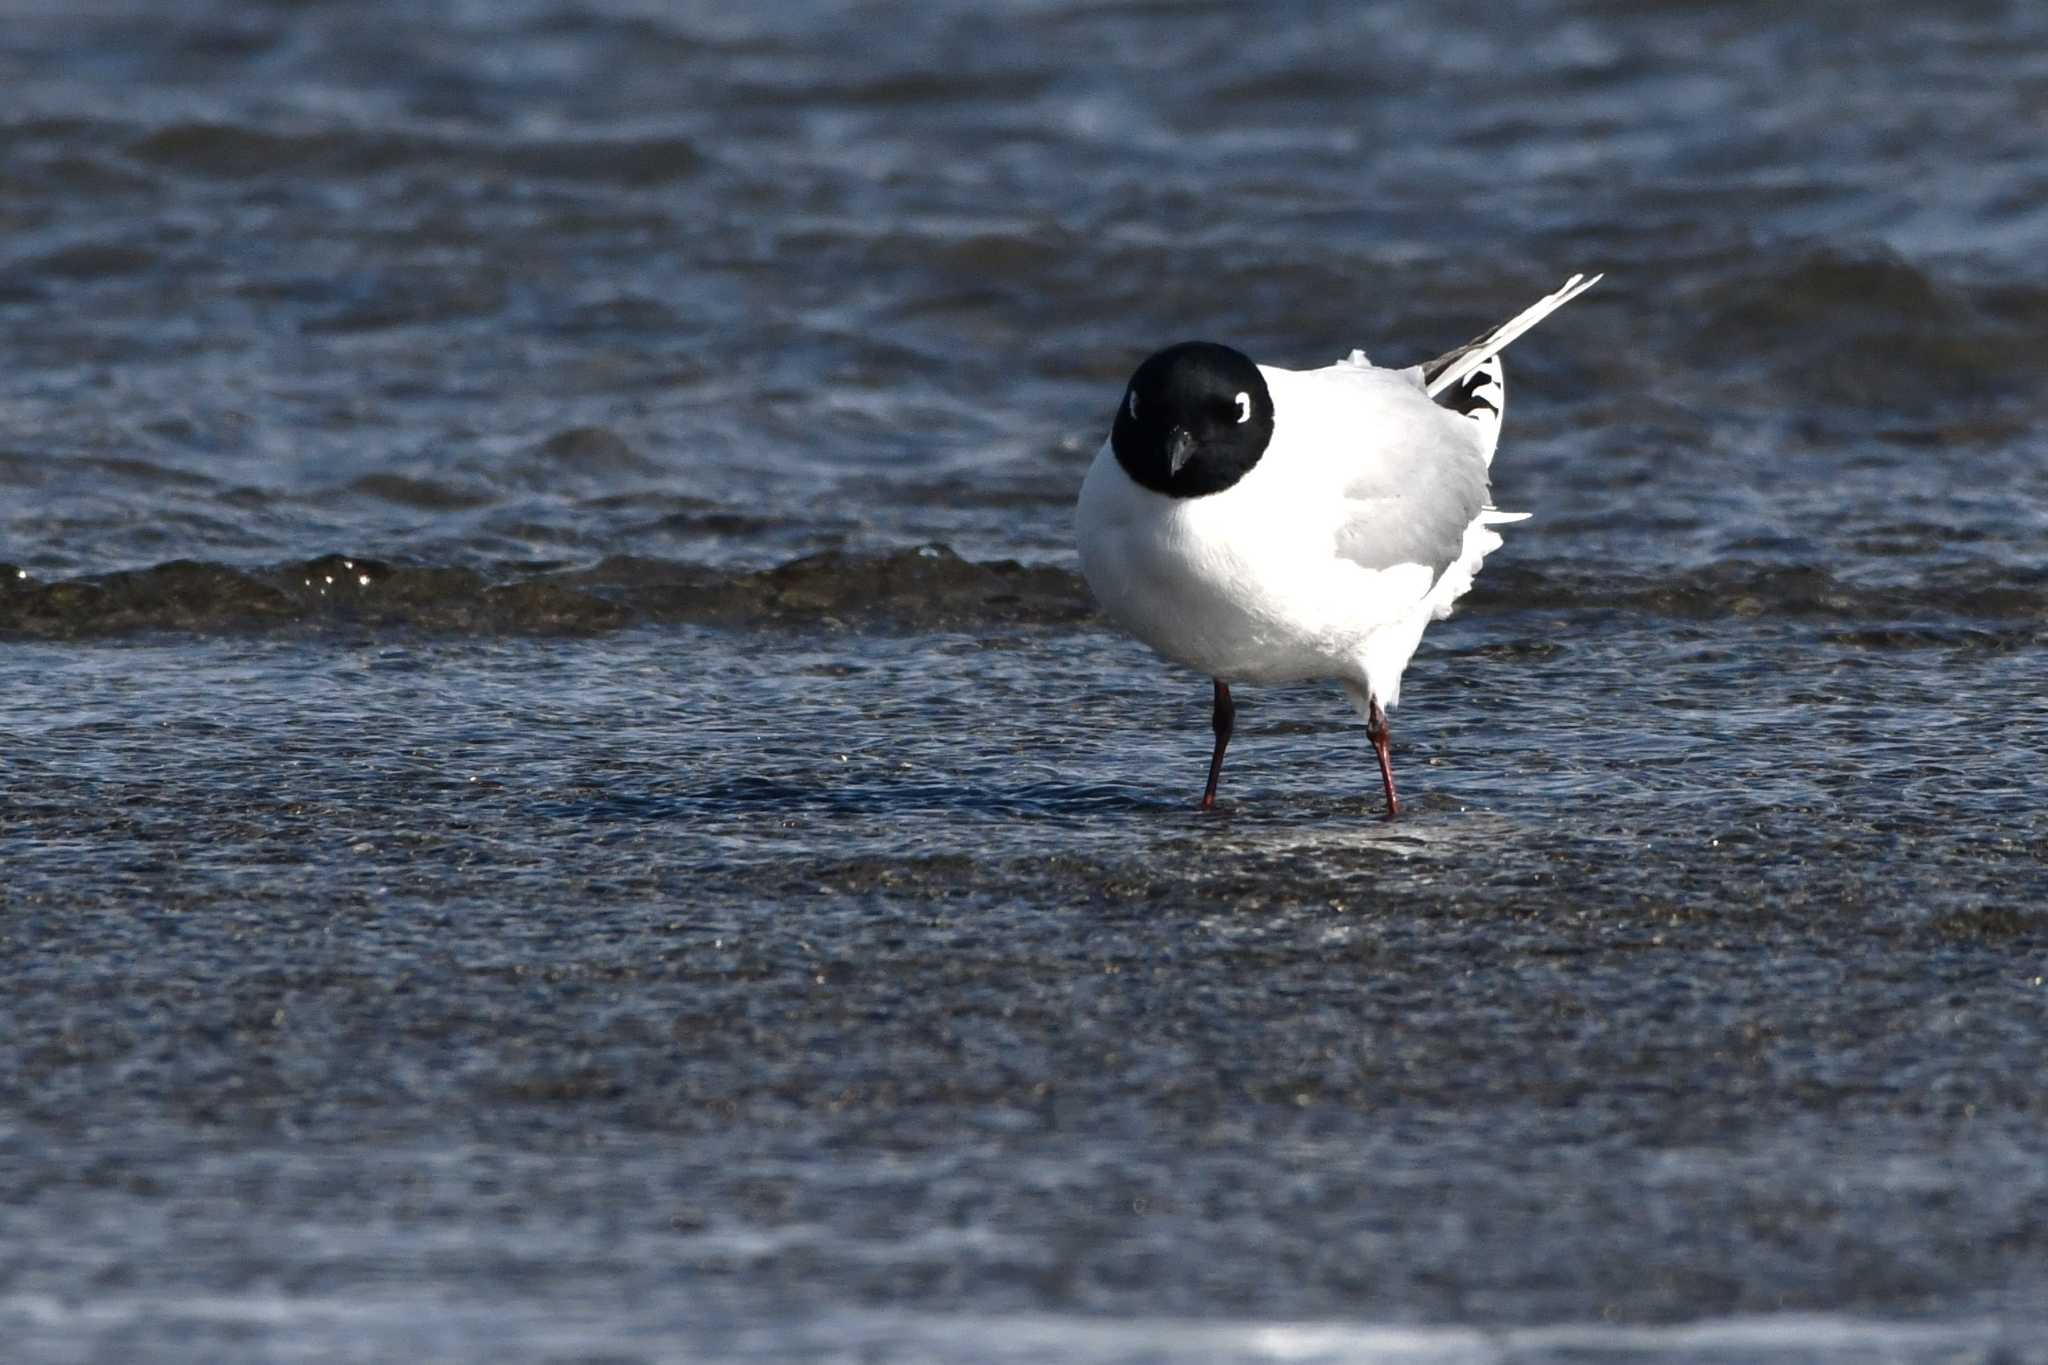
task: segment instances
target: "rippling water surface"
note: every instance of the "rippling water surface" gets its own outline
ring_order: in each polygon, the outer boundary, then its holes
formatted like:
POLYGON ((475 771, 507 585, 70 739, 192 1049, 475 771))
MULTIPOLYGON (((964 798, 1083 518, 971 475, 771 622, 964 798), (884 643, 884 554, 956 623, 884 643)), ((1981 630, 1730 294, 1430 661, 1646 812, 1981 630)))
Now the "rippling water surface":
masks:
POLYGON ((611 1, 33 6, 0 24, 0 1330, 18 1360, 2048 1360, 2048 383, 2048 10, 2037 5, 1101 4, 678 6, 611 1), (1335 688, 1246 691, 1221 812, 1198 817, 1208 690, 1105 627, 1072 570, 1070 503, 1128 369, 1162 341, 1210 335, 1280 364, 1417 360, 1465 339, 1583 268, 1609 279, 1516 346, 1497 500, 1533 513, 1410 667, 1394 741, 1412 818, 1381 824, 1369 748, 1335 688))

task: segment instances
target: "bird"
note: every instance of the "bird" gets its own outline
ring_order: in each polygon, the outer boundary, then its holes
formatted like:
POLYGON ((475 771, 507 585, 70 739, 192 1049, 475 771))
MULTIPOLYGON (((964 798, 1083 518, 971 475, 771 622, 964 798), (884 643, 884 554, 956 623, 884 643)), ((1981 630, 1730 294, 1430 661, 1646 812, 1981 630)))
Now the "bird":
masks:
POLYGON ((1227 344, 1197 340, 1168 345, 1140 363, 1122 392, 1111 428, 1084 478, 1074 516, 1082 574, 1106 615, 1157 653, 1212 678, 1214 743, 1200 809, 1212 811, 1236 713, 1232 685, 1337 680, 1361 715, 1380 770, 1388 820, 1399 815, 1387 716, 1399 703, 1402 675, 1430 621, 1447 618, 1489 553, 1504 544, 1497 528, 1531 515, 1497 510, 1490 498, 1490 469, 1506 406, 1502 349, 1605 277, 1574 275, 1560 288, 1493 329, 1425 364, 1401 369, 1374 366, 1359 349, 1323 368, 1295 370, 1259 364, 1227 344))

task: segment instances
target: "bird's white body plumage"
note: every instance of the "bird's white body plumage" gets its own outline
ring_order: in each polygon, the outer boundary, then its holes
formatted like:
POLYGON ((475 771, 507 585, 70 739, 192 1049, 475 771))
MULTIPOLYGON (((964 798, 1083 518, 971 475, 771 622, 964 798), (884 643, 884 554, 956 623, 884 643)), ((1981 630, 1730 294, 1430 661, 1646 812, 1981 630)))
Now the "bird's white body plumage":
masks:
POLYGON ((1441 575, 1420 557, 1372 567, 1340 553, 1340 538, 1363 519, 1408 517, 1399 491, 1363 498, 1351 496, 1360 464, 1410 464, 1416 451, 1486 465, 1478 424, 1431 402, 1416 370, 1388 371, 1349 361, 1313 372, 1260 367, 1274 396, 1274 437, 1263 458, 1236 486, 1214 497, 1174 499, 1146 490, 1129 479, 1106 441, 1084 481, 1076 519, 1083 571, 1099 601, 1114 619, 1160 653, 1228 682, 1266 683, 1333 677, 1366 690, 1388 708, 1397 703, 1402 672, 1429 621, 1448 613, 1488 553, 1502 544, 1483 509, 1466 522, 1453 562, 1441 575))
POLYGON ((1259 366, 1272 395, 1275 427, 1264 454, 1239 482, 1212 496, 1168 497, 1133 482, 1106 440, 1086 476, 1076 515, 1083 574, 1109 616, 1157 651, 1225 682, 1267 683, 1323 678, 1340 680, 1361 710, 1398 704, 1403 673, 1429 622, 1448 616, 1487 556, 1504 543, 1494 527, 1523 517, 1491 508, 1486 477, 1498 435, 1505 394, 1498 350, 1595 281, 1575 279, 1462 352, 1436 373, 1372 367, 1361 354, 1310 372, 1259 366), (1442 406, 1431 396, 1462 380, 1485 400, 1467 413, 1442 406))

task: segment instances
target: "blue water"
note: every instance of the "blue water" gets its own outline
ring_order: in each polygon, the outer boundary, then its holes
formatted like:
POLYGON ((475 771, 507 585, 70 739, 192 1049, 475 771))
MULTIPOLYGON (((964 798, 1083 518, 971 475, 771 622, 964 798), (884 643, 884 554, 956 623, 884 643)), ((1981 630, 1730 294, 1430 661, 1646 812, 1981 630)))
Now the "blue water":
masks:
POLYGON ((2048 964, 2048 480, 2040 360, 2048 335, 2048 12, 2037 6, 1474 5, 804 4, 750 14, 616 1, 285 6, 221 0, 178 9, 41 8, 0 35, 0 1333, 9 1360, 2046 1361, 2048 964), (1579 269, 1608 280, 1514 347, 1496 500, 1531 512, 1410 667, 1393 736, 1407 819, 1381 823, 1372 754, 1335 688, 1244 689, 1221 811, 1199 816, 1209 692, 1093 616, 1070 550, 1071 500, 1132 364, 1163 341, 1209 335, 1279 364, 1423 359, 1515 311, 1579 269))

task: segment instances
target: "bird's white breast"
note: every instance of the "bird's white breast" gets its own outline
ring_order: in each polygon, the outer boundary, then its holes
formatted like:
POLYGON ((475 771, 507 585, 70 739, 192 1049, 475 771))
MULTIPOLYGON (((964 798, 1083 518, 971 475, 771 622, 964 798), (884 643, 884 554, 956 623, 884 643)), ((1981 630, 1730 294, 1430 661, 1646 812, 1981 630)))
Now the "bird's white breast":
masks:
POLYGON ((1427 566, 1412 564, 1374 571, 1340 559, 1333 550, 1342 501, 1284 462, 1263 461, 1232 489, 1205 497, 1174 500, 1131 482, 1106 442, 1086 476, 1076 517, 1083 572, 1101 605, 1119 624, 1162 654, 1227 681, 1270 682, 1357 674, 1370 631, 1409 611, 1427 594, 1432 575, 1427 566))

